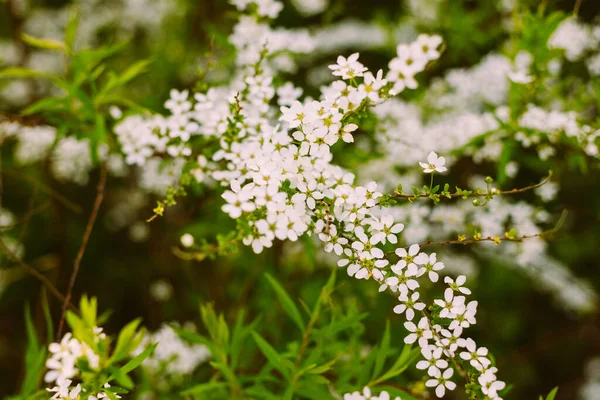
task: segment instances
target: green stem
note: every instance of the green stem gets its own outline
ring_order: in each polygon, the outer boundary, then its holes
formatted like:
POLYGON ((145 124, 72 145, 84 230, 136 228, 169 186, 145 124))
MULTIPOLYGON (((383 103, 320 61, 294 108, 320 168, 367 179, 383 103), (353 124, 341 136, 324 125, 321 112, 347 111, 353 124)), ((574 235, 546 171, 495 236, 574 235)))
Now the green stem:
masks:
POLYGON ((432 193, 433 185, 434 176, 434 172, 431 173, 431 177, 429 191, 430 195, 432 193))

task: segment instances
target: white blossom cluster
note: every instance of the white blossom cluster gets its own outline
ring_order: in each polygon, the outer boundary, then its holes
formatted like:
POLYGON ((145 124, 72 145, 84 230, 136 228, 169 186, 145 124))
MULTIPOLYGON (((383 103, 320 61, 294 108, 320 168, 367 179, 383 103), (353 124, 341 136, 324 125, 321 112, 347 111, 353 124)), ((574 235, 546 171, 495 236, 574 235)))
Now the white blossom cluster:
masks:
MULTIPOLYGON (((92 370, 99 368, 100 356, 96 353, 85 343, 80 341, 73 337, 71 333, 66 333, 59 343, 55 342, 49 344, 48 348, 49 352, 49 357, 46 361, 46 366, 48 370, 44 377, 44 382, 56 385, 46 390, 53 394, 51 399, 59 399, 72 400, 84 398, 88 400, 95 400, 109 397, 105 392, 95 393, 82 393, 82 388, 80 384, 73 385, 73 379, 77 378, 80 372, 76 365, 78 359, 85 359, 88 365, 92 370)), ((106 335, 102 332, 102 328, 97 327, 93 329, 94 341, 99 342, 106 339, 106 335)), ((107 388, 111 386, 107 382, 103 387, 107 388)), ((114 395, 118 398, 121 396, 114 395)))
MULTIPOLYGON (((74 137, 65 137, 58 139, 56 128, 46 125, 28 126, 14 122, 0 121, 0 136, 8 140, 15 140, 14 158, 18 165, 29 165, 49 159, 50 171, 53 177, 62 182, 72 182, 83 186, 88 183, 89 175, 94 166, 92 162, 90 144, 88 139, 79 140, 74 137)), ((106 148, 103 146, 101 153, 106 156, 106 148)))
MULTIPOLYGON (((492 54, 485 57, 474 68, 450 70, 443 79, 434 80, 422 103, 415 102, 407 103, 393 99, 372 109, 377 116, 377 129, 378 151, 384 155, 360 166, 360 180, 364 182, 375 179, 387 190, 393 190, 399 182, 408 187, 421 184, 421 178, 413 173, 413 166, 433 148, 444 153, 460 152, 470 155, 476 163, 488 161, 496 163, 500 160, 508 134, 505 125, 517 126, 517 133, 510 136, 523 147, 536 151, 541 160, 545 160, 558 154, 556 148, 563 138, 582 149, 588 156, 597 158, 599 130, 582 122, 587 117, 569 109, 569 103, 552 102, 549 106, 530 103, 514 121, 507 103, 512 84, 527 85, 534 81, 530 69, 534 60, 530 53, 521 50, 511 59, 502 55, 492 54), (390 171, 389 164, 410 168, 405 174, 390 171), (476 138, 482 138, 482 146, 467 146, 476 138)), ((524 203, 509 203, 496 198, 485 207, 475 208, 468 204, 453 206, 438 205, 434 207, 413 204, 410 208, 393 208, 388 211, 407 225, 402 237, 410 243, 421 242, 429 238, 445 238, 449 235, 469 233, 474 225, 486 236, 501 236, 508 224, 522 234, 532 234, 544 230, 538 225, 548 223, 549 219, 547 215, 524 203), (530 221, 539 221, 537 226, 530 221)), ((502 255, 496 254, 491 243, 482 247, 487 256, 506 258, 506 253, 514 255, 515 265, 521 268, 537 282, 542 289, 551 291, 566 310, 581 313, 594 309, 597 296, 588 284, 574 277, 568 268, 547 255, 548 248, 542 240, 533 240, 522 243, 510 243, 502 247, 502 255), (543 268, 546 263, 552 267, 543 268)), ((562 59, 552 58, 546 67, 550 77, 544 79, 543 84, 552 87, 559 83, 556 76, 560 70, 562 59)), ((543 202, 555 200, 559 187, 554 183, 548 183, 534 191, 543 202)), ((517 175, 520 165, 514 161, 506 164, 505 173, 511 178, 517 175)), ((584 26, 588 43, 596 43, 596 29, 584 26)), ((568 20, 558 27, 553 37, 560 36, 563 25, 573 24, 568 20)), ((447 161, 451 165, 456 160, 450 156, 447 161)))
MULTIPOLYGON (((97 44, 107 29, 114 29, 116 35, 122 39, 127 38, 137 32, 145 32, 140 37, 145 38, 150 45, 156 42, 156 35, 162 30, 158 29, 166 17, 176 15, 180 9, 171 0, 119 0, 111 2, 111 7, 107 7, 104 0, 88 0, 78 5, 80 20, 77 33, 76 46, 80 48, 87 47, 97 44)), ((15 16, 23 21, 23 28, 26 34, 33 36, 60 40, 64 40, 64 30, 72 10, 69 5, 62 7, 40 7, 39 4, 26 1, 14 1, 15 16)), ((41 71, 60 74, 65 68, 64 58, 60 53, 29 48, 27 58, 23 53, 19 43, 0 40, 0 59, 3 65, 17 65, 22 63, 29 68, 41 71)), ((8 104, 20 106, 25 104, 40 92, 49 93, 52 87, 43 81, 34 86, 21 79, 15 79, 0 87, 0 98, 8 104)))
MULTIPOLYGON (((362 392, 355 391, 355 392, 344 394, 343 400, 391 400, 390 394, 386 391, 382 391, 378 396, 372 394, 370 388, 364 387, 362 392)), ((395 397, 395 400, 400 400, 400 397, 395 397)))
MULTIPOLYGON (((514 122, 506 105, 512 85, 529 85, 536 79, 530 75, 533 55, 522 51, 511 58, 496 54, 488 55, 474 68, 452 70, 425 95, 423 108, 390 98, 419 85, 415 77, 440 56, 441 36, 419 35, 413 43, 399 45, 387 71, 371 72, 359 59, 359 53, 339 57, 328 69, 339 79, 321 88, 320 98, 302 98, 302 90, 291 83, 277 84, 276 71, 293 71, 296 65, 289 53, 310 53, 317 45, 307 31, 272 30, 267 21, 279 15, 283 5, 277 0, 230 0, 240 10, 254 13, 242 16, 229 39, 238 52, 231 85, 213 88, 204 93, 173 90, 165 106, 169 115, 127 115, 114 129, 127 165, 139 166, 139 185, 144 191, 159 194, 176 184, 196 144, 218 145, 218 152, 198 154, 191 175, 199 182, 224 188, 222 210, 237 221, 242 242, 259 254, 278 240, 296 242, 304 233, 319 239, 325 252, 336 254, 338 266, 357 279, 377 281, 380 291, 391 291, 400 301, 393 311, 406 317, 406 344, 418 343, 423 359, 416 366, 428 374, 427 384, 439 398, 457 387, 453 380, 459 374, 479 385, 487 398, 498 399, 506 384, 499 380, 488 350, 462 334, 476 322, 477 301, 467 299, 466 276, 443 276, 446 287, 443 297, 425 305, 419 288, 438 283, 447 268, 436 253, 425 253, 417 243, 385 253, 384 245, 398 245, 400 232, 408 244, 459 233, 476 226, 484 236, 500 235, 509 221, 523 235, 541 231, 535 221, 548 222, 529 205, 495 200, 485 207, 413 205, 410 209, 380 205, 384 189, 395 186, 400 178, 422 180, 422 176, 390 172, 387 177, 359 185, 353 173, 333 164, 332 148, 359 142, 357 117, 369 107, 378 118, 376 137, 382 157, 361 168, 361 180, 381 172, 380 165, 399 165, 413 170, 419 164, 425 174, 444 173, 453 162, 431 151, 448 154, 485 135, 483 147, 467 150, 475 162, 496 161, 501 157, 506 124, 513 122, 521 131, 513 137, 524 147, 534 146, 542 160, 555 155, 553 146, 563 135, 577 141, 588 155, 599 156, 596 140, 600 133, 580 122, 578 114, 559 107, 548 109, 532 104, 514 122), (465 374, 465 368, 475 369, 475 374, 465 374)), ((24 165, 49 158, 51 173, 59 180, 85 184, 93 166, 88 139, 58 138, 54 127, 26 127, 3 121, 0 126, 0 139, 16 139, 15 160, 24 165)), ((595 301, 595 294, 573 278, 564 267, 547 257, 542 240, 510 244, 503 250, 512 257, 572 309, 583 309, 595 301)), ((171 328, 164 326, 146 339, 160 343, 154 355, 143 363, 154 374, 164 368, 171 374, 187 374, 211 356, 206 347, 185 345, 171 328)), ((51 344, 46 381, 56 383, 54 398, 78 397, 80 389, 70 387, 77 372, 74 361, 85 356, 92 367, 98 356, 83 344, 67 335, 60 343, 51 344)), ((593 31, 572 19, 561 24, 548 44, 552 49, 564 49, 568 61, 578 60, 589 50, 593 31)), ((375 396, 367 389, 344 395, 344 399, 390 399, 387 392, 375 396)), ((548 185, 535 191, 543 201, 552 201, 559 189, 548 185)), ((519 164, 506 165, 507 175, 515 176, 519 164)), ((193 247, 193 237, 185 234, 184 248, 193 247)), ((122 159, 115 159, 115 170, 122 168, 122 159)), ((104 161, 114 156, 100 152, 104 161)), ((428 2, 434 10, 438 1, 428 2)))
POLYGON ((596 357, 588 361, 586 365, 585 370, 586 380, 580 390, 579 395, 580 400, 600 400, 600 357, 596 357))
MULTIPOLYGON (((401 303, 394 311, 406 313, 409 335, 406 342, 415 342, 423 330, 423 323, 434 324, 427 316, 416 325, 412 321, 416 311, 423 311, 426 305, 418 301, 419 277, 426 276, 433 282, 437 282, 443 263, 437 261, 436 254, 419 253, 418 245, 395 251, 400 261, 392 265, 380 247, 387 243, 398 244, 397 236, 405 226, 395 221, 392 215, 372 216, 373 211, 380 209, 379 199, 382 195, 375 182, 360 187, 354 184, 354 175, 331 163, 333 157, 330 148, 339 142, 352 143, 358 126, 351 122, 353 116, 406 90, 417 88, 416 74, 424 70, 429 62, 438 58, 441 37, 421 35, 413 43, 398 45, 396 57, 389 62, 389 72, 372 73, 360 62, 358 52, 347 57, 341 56, 328 68, 340 79, 323 88, 320 100, 307 99, 303 102, 295 100, 302 92, 287 83, 284 97, 273 86, 273 70, 263 61, 270 50, 255 46, 249 56, 245 43, 232 41, 245 57, 241 60, 240 73, 229 87, 194 95, 196 105, 187 100, 190 94, 174 92, 167 106, 176 116, 193 114, 194 132, 218 139, 221 148, 208 160, 201 157, 199 179, 211 178, 225 187, 223 211, 238 221, 244 243, 259 253, 266 247, 271 247, 276 239, 295 241, 303 234, 315 234, 323 243, 325 251, 332 252, 341 258, 337 265, 345 268, 350 276, 367 280, 372 277, 379 282, 381 290, 389 289, 397 294, 401 303), (277 94, 281 105, 279 117, 269 105, 277 94), (210 113, 196 112, 209 109, 210 113)), ((464 303, 464 296, 457 296, 455 303, 444 317, 452 319, 450 330, 433 329, 437 336, 447 334, 459 340, 463 330, 475 322, 476 302, 464 303)), ((481 363, 471 362, 480 366, 478 378, 490 398, 498 398, 496 391, 503 387, 503 383, 496 380, 494 368, 482 359, 481 363)), ((441 371, 434 367, 429 372, 438 396, 443 396, 445 389, 454 389, 455 385, 450 378, 454 371, 450 367, 441 371)), ((432 153, 423 165, 426 172, 445 172, 445 159, 432 153)), ((440 338, 431 344, 442 350, 445 358, 455 358, 457 346, 440 338)), ((425 352, 431 347, 427 341, 419 340, 425 352)), ((152 128, 144 131, 160 135, 160 129, 152 128)), ((463 338, 467 350, 475 345, 463 338)), ((236 2, 242 9, 249 3, 236 2)), ((269 16, 266 12, 258 12, 262 17, 269 16)), ((239 24, 247 24, 245 16, 239 24)), ((128 134, 135 140, 136 134, 128 134)))
POLYGON ((163 325, 160 329, 155 332, 146 334, 134 356, 142 352, 150 343, 159 343, 152 355, 144 360, 143 367, 151 374, 161 380, 161 374, 165 373, 170 376, 175 376, 188 375, 193 372, 196 367, 206 361, 210 358, 210 352, 206 346, 200 345, 189 345, 183 341, 171 327, 167 325, 163 325))
POLYGON ((548 43, 548 47, 552 48, 564 50, 566 59, 570 61, 575 61, 579 59, 589 50, 597 48, 600 38, 596 36, 591 27, 582 23, 574 17, 565 20, 561 23, 552 35, 548 43))

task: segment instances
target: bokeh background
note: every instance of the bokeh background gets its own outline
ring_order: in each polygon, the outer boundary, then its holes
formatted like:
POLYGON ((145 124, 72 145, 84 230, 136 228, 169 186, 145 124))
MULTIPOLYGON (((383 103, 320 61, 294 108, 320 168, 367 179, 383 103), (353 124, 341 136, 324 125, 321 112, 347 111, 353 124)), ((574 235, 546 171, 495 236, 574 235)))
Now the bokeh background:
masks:
MULTIPOLYGON (((220 209, 220 198, 200 192, 190 194, 160 218, 146 224, 158 196, 135 189, 133 179, 109 179, 107 192, 75 285, 74 298, 84 293, 99 297, 100 310, 113 310, 105 331, 113 332, 140 315, 148 329, 157 329, 164 321, 199 321, 198 303, 213 302, 216 309, 233 319, 243 306, 253 315, 262 313, 270 338, 284 337, 293 324, 281 322, 281 311, 262 274, 270 271, 294 296, 312 304, 334 264, 319 255, 310 240, 298 249, 279 244, 257 257, 244 247, 237 254, 199 262, 180 259, 173 250, 184 232, 209 240, 235 225, 220 209)), ((600 319, 596 310, 581 314, 568 311, 534 280, 498 259, 494 262, 475 256, 477 275, 471 282, 479 306, 478 323, 472 330, 475 339, 496 354, 502 379, 514 385, 510 398, 529 399, 560 385, 558 400, 578 399, 586 381, 588 361, 600 356, 600 319)), ((510 34, 505 25, 511 14, 502 2, 462 0, 362 1, 329 0, 323 11, 310 16, 290 0, 275 24, 288 27, 308 27, 316 33, 348 24, 340 33, 346 40, 318 44, 318 50, 300 62, 298 71, 287 78, 307 88, 306 93, 316 95, 322 74, 313 67, 327 65, 338 55, 360 50, 365 65, 383 67, 395 52, 394 41, 417 32, 438 33, 444 37, 448 50, 422 78, 423 85, 452 68, 473 66, 491 51, 499 51, 510 34), (371 37, 362 33, 351 39, 353 25, 374 31, 371 37), (441 15, 428 19, 429 9, 437 7, 441 15)), ((171 88, 192 89, 211 58, 216 65, 215 72, 233 60, 226 38, 233 24, 232 7, 223 0, 89 0, 81 2, 82 22, 78 40, 89 46, 129 39, 127 50, 112 58, 111 63, 124 66, 151 56, 154 62, 144 78, 133 81, 128 96, 149 109, 160 112, 171 88)), ((15 231, 24 248, 24 259, 47 276, 64 292, 95 195, 96 170, 85 187, 60 183, 50 177, 45 167, 21 167, 11 162, 11 148, 2 145, 2 206, 15 214, 15 231), (77 206, 65 207, 63 197, 77 206)), ((600 293, 600 173, 592 166, 587 173, 557 164, 560 193, 548 209, 552 212, 570 211, 564 227, 552 240, 551 253, 600 293)), ((25 338, 23 313, 26 304, 31 304, 37 326, 44 326, 41 284, 0 254, 0 397, 15 393, 23 374, 25 338)), ((66 0, 4 0, 0 2, 0 58, 4 63, 58 71, 65 66, 50 53, 28 49, 19 37, 24 32, 43 37, 60 37, 66 20, 66 0)), ((365 323, 367 341, 376 342, 381 336, 382 322, 389 318, 398 343, 401 337, 401 317, 391 313, 395 300, 344 281, 338 292, 340 301, 371 312, 365 323)), ((49 93, 43 82, 0 81, 0 113, 15 116, 22 107, 49 93)), ((579 18, 589 22, 597 20, 600 12, 599 1, 582 1, 579 18)), ((534 167, 521 173, 514 184, 524 186, 541 177, 534 167)), ((547 1, 549 9, 573 12, 574 1, 547 1)), ((451 171, 458 179, 475 167, 467 158, 451 171)), ((227 79, 227 75, 213 72, 207 78, 215 83, 227 79)), ((61 306, 53 299, 49 300, 54 317, 58 318, 61 306)), ((520 7, 534 6, 537 1, 519 2, 520 7)), ((493 174, 493 169, 478 172, 493 174)))

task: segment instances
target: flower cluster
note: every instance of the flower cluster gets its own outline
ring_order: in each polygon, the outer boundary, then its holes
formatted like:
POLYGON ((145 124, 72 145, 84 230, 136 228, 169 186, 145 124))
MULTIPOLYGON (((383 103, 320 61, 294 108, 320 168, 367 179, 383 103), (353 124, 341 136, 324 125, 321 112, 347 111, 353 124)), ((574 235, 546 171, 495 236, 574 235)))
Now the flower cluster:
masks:
MULTIPOLYGON (((77 378, 81 372, 75 365, 83 359, 91 370, 99 369, 100 356, 85 343, 74 338, 71 333, 66 333, 59 343, 51 343, 48 347, 50 355, 46 362, 46 366, 48 370, 44 377, 45 382, 50 383, 56 383, 54 387, 46 389, 53 394, 52 399, 79 399, 83 394, 81 384, 73 385, 72 379, 77 378)), ((94 342, 98 343, 106 340, 106 335, 102 332, 102 328, 97 327, 93 329, 94 342)), ((104 391, 99 393, 94 393, 86 394, 85 399, 92 400, 109 397, 104 391)), ((109 384, 105 383, 104 388, 110 388, 109 384)), ((121 398, 117 394, 116 398, 121 398)))
POLYGON ((160 329, 155 332, 147 334, 144 338, 140 346, 133 354, 136 355, 142 352, 150 343, 159 343, 153 355, 145 359, 142 365, 150 373, 160 381, 164 380, 162 373, 172 377, 190 374, 196 367, 210 358, 210 352, 204 345, 189 345, 184 342, 171 327, 167 325, 163 325, 160 329))
MULTIPOLYGON (((357 279, 374 279, 379 282, 381 291, 388 289, 398 294, 401 303, 394 311, 407 314, 407 343, 420 342, 425 354, 443 352, 444 357, 454 359, 458 340, 468 341, 461 338, 462 330, 475 322, 476 302, 465 303, 465 296, 457 296, 441 318, 452 319, 450 329, 443 329, 428 316, 421 319, 417 325, 412 322, 416 312, 423 313, 426 305, 419 301, 418 278, 425 276, 436 283, 445 264, 437 261, 436 254, 419 253, 419 246, 411 246, 410 250, 397 249, 396 254, 401 260, 392 266, 381 247, 389 243, 396 244, 404 225, 398 222, 378 204, 382 195, 375 182, 362 186, 356 185, 354 175, 333 164, 331 148, 339 142, 352 143, 358 128, 355 116, 405 90, 417 88, 415 75, 425 69, 429 62, 439 57, 440 37, 421 35, 411 44, 397 46, 397 56, 389 62, 389 72, 372 73, 360 62, 358 53, 345 57, 341 56, 328 68, 340 79, 323 88, 320 100, 291 101, 301 93, 287 82, 285 90, 274 90, 272 71, 264 62, 269 53, 266 49, 254 48, 255 55, 246 57, 247 64, 240 67, 241 73, 228 88, 213 89, 205 94, 195 94, 196 106, 187 101, 189 94, 174 92, 166 107, 176 116, 195 113, 192 132, 217 138, 221 148, 213 154, 211 162, 198 163, 202 170, 201 179, 211 178, 225 188, 223 211, 238 222, 238 230, 243 243, 251 246, 257 254, 272 246, 275 239, 296 241, 303 234, 316 235, 323 243, 325 251, 332 252, 341 258, 337 264, 357 279), (278 120, 271 117, 273 111, 270 106, 276 95, 281 96, 280 116, 278 120), (379 217, 373 216, 378 210, 384 214, 379 217), (210 108, 212 113, 196 112, 210 108)), ((434 367, 429 370, 438 395, 443 396, 445 388, 454 389, 455 385, 450 379, 453 369, 441 371, 434 367)), ((425 172, 445 172, 445 159, 432 152, 423 166, 425 172)), ((489 361, 478 363, 480 383, 500 388, 501 383, 493 384, 489 377, 495 372, 489 361)), ((161 136, 160 129, 146 129, 146 133, 161 136)), ((499 398, 494 390, 489 390, 489 398, 499 398)), ((178 139, 189 139, 187 133, 184 137, 168 134, 178 139)), ((469 349, 475 344, 469 339, 469 349)))
MULTIPOLYGON (((346 400, 390 400, 391 398, 387 391, 383 391, 377 396, 372 394, 370 388, 364 387, 362 393, 357 391, 350 393, 344 394, 343 399, 346 400)), ((400 397, 395 397, 395 400, 400 400, 400 397)))

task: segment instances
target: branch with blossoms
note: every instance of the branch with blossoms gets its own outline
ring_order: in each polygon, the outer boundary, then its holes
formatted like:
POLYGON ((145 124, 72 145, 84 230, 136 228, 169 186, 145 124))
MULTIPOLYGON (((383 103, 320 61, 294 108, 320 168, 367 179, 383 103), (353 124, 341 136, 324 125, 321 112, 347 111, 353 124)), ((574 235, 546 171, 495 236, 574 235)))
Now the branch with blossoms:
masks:
MULTIPOLYGON (((230 187, 222 194, 226 202, 222 209, 238 222, 238 237, 258 254, 272 245, 275 239, 296 241, 303 234, 316 235, 324 244, 324 250, 343 257, 337 264, 347 269, 348 275, 360 279, 374 278, 382 288, 389 288, 399 295, 401 306, 396 312, 405 307, 408 321, 405 326, 411 332, 404 341, 411 344, 419 339, 423 354, 436 353, 454 360, 454 350, 443 339, 435 341, 432 332, 424 328, 425 323, 443 336, 460 337, 463 329, 475 323, 476 303, 462 304, 457 299, 452 312, 444 317, 455 318, 449 331, 427 318, 415 326, 413 309, 420 309, 417 279, 425 274, 435 283, 444 264, 436 261, 436 254, 409 254, 392 268, 379 246, 388 242, 395 243, 404 226, 394 222, 390 215, 378 219, 369 215, 369 210, 379 206, 378 200, 383 196, 373 182, 365 187, 353 185, 354 176, 331 163, 330 147, 340 140, 350 143, 358 126, 347 122, 350 118, 404 90, 416 87, 414 76, 439 55, 436 49, 440 42, 438 37, 421 36, 414 44, 398 46, 398 57, 390 62, 390 70, 384 80, 382 70, 373 76, 358 60, 358 54, 338 58, 337 64, 329 66, 334 75, 343 77, 324 90, 322 100, 303 103, 296 101, 289 106, 281 106, 281 119, 284 129, 273 127, 263 116, 262 105, 270 102, 274 93, 262 90, 261 82, 272 81, 263 68, 248 68, 242 79, 244 89, 229 106, 239 114, 227 118, 228 127, 221 143, 222 148, 213 157, 212 179, 230 187)), ((449 380, 453 370, 447 367, 442 373, 436 366, 428 370, 431 386, 435 381, 436 393, 441 397, 446 389, 453 390, 456 385, 449 380)), ((481 361, 480 376, 495 376, 490 362, 481 361)), ((490 398, 499 398, 496 392, 489 390, 490 398)), ((218 253, 218 246, 204 248, 218 253)), ((476 385, 474 376, 467 384, 476 385)), ((432 165, 440 160, 429 160, 432 165)), ((443 167, 435 164, 438 171, 443 167)))
MULTIPOLYGON (((359 126, 356 122, 369 109, 419 85, 415 77, 440 56, 441 37, 420 35, 414 43, 398 45, 396 56, 388 63, 389 71, 371 72, 359 61, 359 53, 340 57, 329 67, 338 80, 323 88, 319 99, 299 101, 302 91, 288 83, 280 87, 273 84, 277 66, 270 64, 270 57, 283 49, 282 43, 260 37, 252 43, 236 27, 234 43, 238 49, 237 71, 230 85, 194 94, 174 91, 166 105, 172 116, 128 117, 115 130, 130 162, 141 165, 153 154, 165 152, 190 164, 189 177, 210 186, 224 188, 222 210, 237 222, 236 229, 213 244, 200 241, 188 234, 181 237, 184 250, 176 249, 178 257, 199 260, 228 252, 242 242, 258 254, 278 241, 296 241, 303 235, 314 236, 321 241, 325 252, 332 252, 339 256, 338 266, 346 269, 349 276, 359 279, 377 281, 380 291, 390 290, 399 300, 393 312, 406 315, 406 343, 419 345, 423 359, 416 365, 428 373, 427 386, 432 387, 440 398, 457 387, 452 378, 455 372, 465 378, 467 391, 472 398, 499 399, 505 384, 496 378, 497 372, 486 349, 464 335, 465 329, 476 323, 477 301, 466 301, 469 290, 463 286, 467 277, 447 278, 443 296, 428 305, 421 301, 419 289, 424 281, 439 282, 439 273, 446 267, 434 253, 424 253, 418 244, 386 253, 381 248, 389 243, 396 245, 405 226, 384 209, 400 198, 411 200, 427 197, 438 203, 442 197, 474 198, 474 205, 484 205, 496 195, 523 193, 541 186, 550 179, 519 189, 501 191, 491 187, 492 179, 486 179, 487 191, 458 189, 452 194, 447 186, 434 185, 434 173, 446 172, 445 159, 432 151, 420 167, 431 176, 430 185, 406 195, 400 188, 391 196, 380 193, 375 182, 362 186, 355 184, 355 175, 334 164, 331 148, 339 142, 352 143, 359 126), (413 321, 419 311, 423 317, 413 321), (392 262, 393 253, 399 258, 392 262)), ((239 23, 255 27, 265 15, 256 20, 246 19, 239 23)), ((510 231, 505 240, 516 241, 526 239, 510 231)), ((236 4, 241 11, 247 6, 247 1, 236 4)), ((476 237, 481 241, 498 239, 476 237)))

